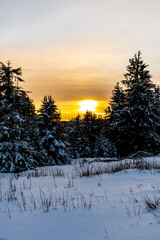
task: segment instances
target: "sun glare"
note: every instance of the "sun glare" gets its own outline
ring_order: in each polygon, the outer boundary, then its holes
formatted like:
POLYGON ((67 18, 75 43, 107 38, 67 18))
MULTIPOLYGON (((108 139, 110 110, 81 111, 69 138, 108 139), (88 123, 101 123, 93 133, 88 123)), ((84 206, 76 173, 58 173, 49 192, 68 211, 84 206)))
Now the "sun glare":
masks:
POLYGON ((98 107, 98 103, 96 101, 92 100, 85 100, 80 102, 79 103, 80 107, 79 111, 83 112, 90 111, 95 112, 95 109, 97 105, 98 107))

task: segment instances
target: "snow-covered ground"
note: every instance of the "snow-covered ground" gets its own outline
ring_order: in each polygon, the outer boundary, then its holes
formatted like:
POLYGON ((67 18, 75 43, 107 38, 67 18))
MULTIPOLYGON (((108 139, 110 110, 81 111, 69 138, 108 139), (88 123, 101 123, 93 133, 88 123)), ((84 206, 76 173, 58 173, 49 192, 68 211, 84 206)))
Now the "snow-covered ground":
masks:
MULTIPOLYGON (((153 211, 147 211, 145 204, 145 197, 154 198, 155 196, 160 197, 160 173, 157 171, 141 171, 132 169, 118 172, 113 174, 101 174, 88 177, 81 177, 81 172, 88 168, 100 169, 105 169, 107 163, 92 163, 88 165, 79 164, 78 161, 70 166, 52 167, 41 168, 36 171, 29 171, 19 175, 4 174, 0 174, 0 237, 9 240, 104 240, 160 240, 160 208, 153 211)), ((159 157, 146 159, 149 161, 160 161, 159 157)), ((111 165, 116 163, 109 163, 111 165)))

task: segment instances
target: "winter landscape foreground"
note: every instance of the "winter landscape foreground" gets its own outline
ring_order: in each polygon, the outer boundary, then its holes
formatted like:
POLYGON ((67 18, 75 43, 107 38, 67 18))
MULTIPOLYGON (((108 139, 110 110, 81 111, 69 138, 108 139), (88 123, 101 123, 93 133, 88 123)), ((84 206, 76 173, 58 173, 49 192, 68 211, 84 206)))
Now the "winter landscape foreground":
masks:
POLYGON ((80 160, 74 161, 71 165, 61 166, 44 167, 18 174, 0 174, 0 239, 15 240, 100 240, 126 240, 130 239, 147 240, 158 240, 160 235, 160 172, 160 157, 149 158, 133 160, 124 160, 120 162, 116 162, 92 161, 95 159, 80 160))

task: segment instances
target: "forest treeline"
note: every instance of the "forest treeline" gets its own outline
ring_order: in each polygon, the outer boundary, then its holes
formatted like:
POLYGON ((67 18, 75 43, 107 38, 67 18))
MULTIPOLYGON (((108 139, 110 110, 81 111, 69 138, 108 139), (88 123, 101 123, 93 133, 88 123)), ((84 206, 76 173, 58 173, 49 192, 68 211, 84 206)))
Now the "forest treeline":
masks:
POLYGON ((72 159, 81 158, 104 157, 123 157, 139 151, 144 151, 156 154, 160 152, 160 90, 158 86, 152 82, 152 78, 148 69, 148 65, 143 62, 140 51, 129 60, 129 64, 126 69, 126 74, 124 74, 124 78, 121 82, 117 83, 112 92, 109 105, 105 110, 105 118, 96 115, 95 113, 88 111, 82 116, 79 115, 70 121, 61 121, 61 116, 54 99, 50 96, 44 96, 39 110, 35 112, 35 107, 33 101, 29 96, 27 91, 24 91, 20 85, 23 81, 21 68, 13 69, 10 62, 6 64, 0 62, 0 172, 19 172, 34 168, 38 166, 43 166, 69 164, 72 159))

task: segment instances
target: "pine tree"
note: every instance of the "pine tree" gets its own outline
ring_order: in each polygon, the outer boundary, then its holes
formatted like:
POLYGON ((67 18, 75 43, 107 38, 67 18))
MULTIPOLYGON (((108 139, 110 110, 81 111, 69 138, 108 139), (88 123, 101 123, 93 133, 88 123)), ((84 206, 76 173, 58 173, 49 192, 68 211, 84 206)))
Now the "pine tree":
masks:
MULTIPOLYGON (((128 112, 126 111, 125 104, 125 92, 122 87, 120 87, 119 83, 117 83, 112 92, 112 95, 111 100, 109 103, 109 108, 108 106, 105 110, 107 122, 108 123, 107 128, 107 135, 111 142, 115 143, 117 150, 118 155, 121 154, 122 151, 125 152, 125 143, 127 136, 125 126, 129 127, 128 124, 128 112)), ((129 150, 127 149, 126 149, 127 151, 129 150)))
POLYGON ((45 96, 42 102, 42 104, 40 110, 39 109, 40 115, 39 123, 40 131, 40 145, 44 156, 44 160, 43 164, 46 165, 64 164, 69 163, 69 161, 66 147, 67 143, 66 139, 65 141, 65 136, 62 129, 60 122, 60 114, 54 100, 51 96, 45 96))
POLYGON ((111 122, 116 120, 116 119, 118 120, 120 114, 122 109, 124 109, 125 105, 125 93, 122 87, 120 87, 119 82, 118 82, 114 88, 113 92, 112 90, 112 95, 110 103, 109 101, 110 106, 109 106, 105 109, 106 117, 107 118, 111 121, 111 122))
POLYGON ((20 77, 22 73, 21 68, 13 69, 9 61, 7 65, 0 63, 0 111, 1 115, 0 120, 0 172, 17 172, 27 170, 36 166, 37 164, 35 160, 34 161, 35 150, 31 143, 29 133, 28 131, 29 127, 29 119, 27 114, 22 113, 22 104, 24 108, 26 103, 21 96, 21 92, 25 92, 18 86, 18 82, 24 81, 20 77))
POLYGON ((22 74, 22 69, 20 68, 15 68, 17 69, 12 68, 11 63, 8 61, 6 66, 4 63, 0 62, 0 91, 3 96, 5 96, 6 99, 9 103, 13 101, 13 96, 17 91, 18 93, 18 83, 20 82, 24 82, 24 80, 20 77, 22 74))
MULTIPOLYGON (((152 82, 150 73, 147 69, 148 65, 144 63, 141 57, 141 52, 138 52, 134 57, 129 60, 130 63, 127 67, 127 72, 124 76, 122 83, 125 87, 125 89, 123 92, 121 88, 121 93, 125 93, 124 103, 118 105, 118 109, 115 110, 116 102, 111 105, 111 113, 109 117, 110 125, 110 135, 114 140, 118 149, 118 153, 121 155, 126 155, 133 152, 142 151, 159 152, 160 140, 159 135, 157 131, 160 121, 159 115, 159 111, 156 106, 158 104, 159 106, 159 98, 158 94, 155 94, 155 90, 156 86, 152 82), (114 116, 116 115, 115 119, 111 117, 114 116)), ((112 99, 115 99, 115 97, 118 93, 118 91, 114 91, 112 99)))

